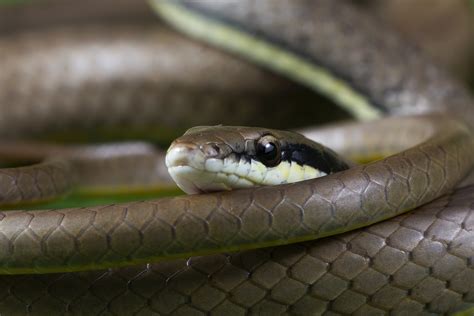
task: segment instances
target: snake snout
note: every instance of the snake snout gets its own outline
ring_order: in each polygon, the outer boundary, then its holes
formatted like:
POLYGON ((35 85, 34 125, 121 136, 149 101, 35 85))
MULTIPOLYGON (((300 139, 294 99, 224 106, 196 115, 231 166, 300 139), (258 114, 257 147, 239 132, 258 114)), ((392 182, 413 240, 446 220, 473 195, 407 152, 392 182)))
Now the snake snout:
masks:
POLYGON ((179 187, 185 192, 189 194, 199 193, 200 191, 199 187, 195 185, 195 178, 199 175, 199 171, 204 169, 205 165, 205 156, 203 151, 196 144, 180 142, 178 143, 173 143, 168 150, 166 156, 165 161, 169 174, 179 187))
MULTIPOLYGON (((226 162, 230 164, 226 168, 236 169, 240 161, 229 161, 230 157, 228 153, 232 150, 226 145, 221 143, 201 141, 192 142, 180 139, 172 144, 169 149, 166 156, 166 164, 169 173, 177 185, 185 192, 189 194, 227 190, 233 188, 229 184, 230 179, 235 182, 240 179, 236 176, 231 176, 225 173, 226 162)), ((245 182, 247 188, 251 183, 244 179, 239 182, 245 182)))
POLYGON ((178 143, 176 144, 172 144, 168 151, 166 155, 166 165, 168 169, 174 167, 187 166, 192 167, 198 169, 204 169, 205 157, 204 152, 197 145, 189 143, 178 143))

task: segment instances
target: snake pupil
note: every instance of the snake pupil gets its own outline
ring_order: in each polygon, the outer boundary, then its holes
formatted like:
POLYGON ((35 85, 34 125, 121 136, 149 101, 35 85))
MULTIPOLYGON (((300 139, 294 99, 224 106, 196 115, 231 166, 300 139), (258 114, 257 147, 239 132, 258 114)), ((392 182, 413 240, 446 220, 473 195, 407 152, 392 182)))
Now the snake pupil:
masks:
POLYGON ((262 163, 268 167, 272 167, 278 165, 281 160, 281 156, 280 147, 278 141, 271 136, 268 135, 261 138, 258 142, 256 148, 256 156, 262 163))

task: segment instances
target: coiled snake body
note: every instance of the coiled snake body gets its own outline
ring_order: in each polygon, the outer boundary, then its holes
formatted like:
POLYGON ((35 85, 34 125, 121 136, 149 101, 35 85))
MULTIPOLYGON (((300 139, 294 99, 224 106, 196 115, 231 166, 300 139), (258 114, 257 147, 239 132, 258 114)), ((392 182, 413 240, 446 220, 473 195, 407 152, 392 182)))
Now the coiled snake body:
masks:
MULTIPOLYGON (((288 185, 97 207, 43 211, 4 211, 0 218, 0 272, 20 275, 0 277, 1 312, 7 314, 239 314, 359 314, 448 313, 467 308, 474 302, 474 213, 471 208, 474 190, 469 179, 456 188, 472 167, 474 102, 469 94, 390 32, 380 32, 375 22, 344 2, 326 1, 262 1, 244 1, 155 1, 154 6, 164 17, 187 32, 240 53, 321 91, 359 118, 373 118, 382 114, 413 115, 405 118, 393 117, 364 124, 330 128, 306 133, 347 155, 359 156, 370 150, 394 156, 315 180, 288 185), (285 246, 188 258, 192 256, 277 245, 291 242, 306 241, 285 246), (314 241, 309 240, 387 220, 349 233, 314 241), (176 260, 147 264, 163 258, 176 260), (379 130, 391 136, 378 138, 379 130)), ((116 133, 125 128, 140 133, 160 119, 165 127, 173 125, 179 113, 151 109, 172 105, 174 109, 190 100, 201 109, 215 109, 201 119, 207 123, 230 109, 229 94, 247 110, 242 118, 255 118, 257 101, 268 100, 272 89, 279 88, 290 95, 301 90, 235 59, 179 37, 166 30, 153 31, 135 26, 139 33, 117 26, 113 32, 104 27, 64 38, 61 31, 44 31, 52 42, 36 48, 34 34, 1 39, 2 54, 1 133, 5 139, 25 137, 39 131, 58 132, 69 126, 94 129, 94 124, 109 127, 116 133), (91 55, 89 64, 73 57, 79 52, 91 55), (142 107, 140 112, 129 105, 138 100, 142 107), (130 110, 144 115, 130 116, 130 110), (105 107, 112 103, 118 111, 105 107)), ((101 181, 109 173, 118 174, 116 183, 131 181, 138 156, 147 156, 146 168, 156 168, 155 157, 160 155, 140 144, 137 152, 126 160, 120 153, 103 164, 102 153, 89 148, 53 155, 40 165, 2 170, 0 178, 4 205, 28 199, 35 201, 52 197, 58 192, 94 176, 101 181), (100 165, 88 173, 88 160, 98 160, 100 165)), ((155 174, 143 172, 147 182, 156 183, 155 174)), ((12 151, 20 145, 8 143, 3 152, 12 151)))

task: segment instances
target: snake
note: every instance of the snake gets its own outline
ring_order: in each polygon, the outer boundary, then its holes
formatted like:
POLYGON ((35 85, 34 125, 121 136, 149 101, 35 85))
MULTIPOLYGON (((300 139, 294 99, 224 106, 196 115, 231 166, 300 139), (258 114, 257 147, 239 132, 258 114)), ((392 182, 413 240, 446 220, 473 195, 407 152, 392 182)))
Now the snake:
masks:
MULTIPOLYGON (((474 300, 474 224, 472 175, 474 101, 465 88, 433 65, 398 36, 349 3, 341 1, 270 0, 204 1, 152 1, 152 6, 167 22, 196 39, 189 40, 162 25, 151 28, 147 25, 87 26, 81 30, 68 26, 2 36, 1 106, 2 157, 31 150, 41 162, 31 165, 1 169, 2 205, 48 200, 76 185, 109 185, 107 177, 114 174, 113 185, 128 183, 139 168, 151 186, 162 180, 159 166, 164 154, 143 143, 66 147, 30 139, 42 133, 59 135, 66 129, 82 129, 81 138, 97 131, 106 134, 169 134, 178 117, 178 107, 187 106, 197 113, 183 124, 219 124, 220 116, 231 113, 228 124, 255 124, 257 117, 274 123, 280 109, 301 111, 302 106, 287 106, 290 96, 316 90, 365 123, 343 123, 300 133, 356 160, 370 152, 385 157, 302 182, 93 207, 45 210, 7 210, 0 213, 1 314, 115 314, 119 315, 282 314, 449 314, 472 307, 474 300), (303 84, 305 88, 253 66, 235 54, 303 84), (76 59, 78 52, 90 57, 89 64, 76 59), (211 44, 230 51, 232 55, 210 48, 211 44), (114 101, 116 112, 104 106, 114 101), (236 103, 242 105, 244 112, 235 111, 236 103), (256 106, 262 101, 270 102, 268 106, 256 106)), ((217 137, 237 153, 254 132, 242 129, 236 133, 214 128, 208 137, 217 137), (218 134, 232 134, 231 140, 218 134)), ((267 129, 261 136, 281 134, 267 129)), ((289 118, 288 111, 279 118, 289 118)))

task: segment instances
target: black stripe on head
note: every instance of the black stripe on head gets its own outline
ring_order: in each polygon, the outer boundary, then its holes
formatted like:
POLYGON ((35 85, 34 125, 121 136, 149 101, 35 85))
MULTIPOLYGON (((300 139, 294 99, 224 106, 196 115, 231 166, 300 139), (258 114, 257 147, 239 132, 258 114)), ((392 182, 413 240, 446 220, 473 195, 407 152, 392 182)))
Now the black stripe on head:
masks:
POLYGON ((301 165, 308 165, 327 174, 349 169, 348 163, 341 158, 334 152, 322 146, 319 148, 312 147, 305 144, 287 144, 281 149, 282 161, 295 162, 301 165))

